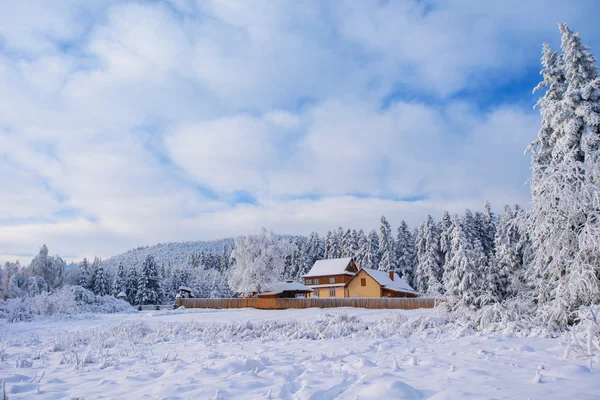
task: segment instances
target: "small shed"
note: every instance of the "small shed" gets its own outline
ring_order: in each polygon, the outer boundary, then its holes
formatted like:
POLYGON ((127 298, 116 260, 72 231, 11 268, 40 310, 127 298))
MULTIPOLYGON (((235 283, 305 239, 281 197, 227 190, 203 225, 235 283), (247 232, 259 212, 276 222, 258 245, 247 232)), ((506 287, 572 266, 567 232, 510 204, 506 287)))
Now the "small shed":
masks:
POLYGON ((123 291, 122 291, 118 293, 117 298, 122 299, 120 300, 125 300, 127 296, 125 292, 123 291))
POLYGON ((259 298, 305 298, 308 294, 313 292, 312 289, 300 283, 290 280, 287 281, 274 283, 271 290, 257 294, 259 298))
POLYGON ((193 293, 191 288, 186 286, 180 286, 179 289, 179 294, 180 298, 194 298, 193 293))

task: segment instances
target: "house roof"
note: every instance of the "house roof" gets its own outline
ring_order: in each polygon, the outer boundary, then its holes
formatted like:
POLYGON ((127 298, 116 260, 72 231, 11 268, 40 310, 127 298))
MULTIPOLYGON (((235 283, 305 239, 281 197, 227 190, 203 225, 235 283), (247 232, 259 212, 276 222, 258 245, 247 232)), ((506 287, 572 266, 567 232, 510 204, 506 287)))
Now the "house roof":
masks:
POLYGON ((273 284, 272 289, 266 292, 259 293, 262 295, 269 295, 278 294, 287 291, 308 292, 312 292, 312 289, 300 283, 292 281, 285 281, 283 282, 277 282, 273 284))
POLYGON ((360 268, 363 270, 383 287, 386 289, 401 292, 417 293, 414 289, 394 272, 394 280, 390 279, 388 272, 382 271, 366 268, 360 268))
POLYGON ((321 260, 316 261, 310 271, 302 277, 313 277, 333 275, 339 275, 343 274, 350 275, 354 275, 354 273, 346 270, 352 258, 348 257, 349 258, 344 258, 321 260))

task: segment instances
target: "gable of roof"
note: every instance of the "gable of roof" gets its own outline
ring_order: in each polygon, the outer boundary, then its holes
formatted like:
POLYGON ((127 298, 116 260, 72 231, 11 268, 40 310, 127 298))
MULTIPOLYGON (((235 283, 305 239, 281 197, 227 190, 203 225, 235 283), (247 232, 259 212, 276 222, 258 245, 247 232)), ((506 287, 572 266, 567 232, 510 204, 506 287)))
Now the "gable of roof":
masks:
POLYGON ((335 275, 340 275, 345 274, 350 275, 354 275, 355 273, 348 270, 353 259, 350 257, 346 258, 330 259, 316 261, 310 271, 302 277, 313 277, 335 275))
MULTIPOLYGON (((363 271, 376 281, 379 285, 386 289, 395 291, 400 292, 413 293, 418 294, 414 289, 394 272, 394 280, 390 279, 388 272, 382 271, 366 268, 361 268, 356 275, 363 271)), ((355 277, 353 277, 345 284, 348 284, 355 277)))
POLYGON ((293 281, 292 282, 288 281, 282 282, 277 282, 273 284, 271 290, 264 292, 259 293, 262 295, 266 295, 283 293, 285 291, 308 292, 312 292, 312 289, 300 283, 293 281))

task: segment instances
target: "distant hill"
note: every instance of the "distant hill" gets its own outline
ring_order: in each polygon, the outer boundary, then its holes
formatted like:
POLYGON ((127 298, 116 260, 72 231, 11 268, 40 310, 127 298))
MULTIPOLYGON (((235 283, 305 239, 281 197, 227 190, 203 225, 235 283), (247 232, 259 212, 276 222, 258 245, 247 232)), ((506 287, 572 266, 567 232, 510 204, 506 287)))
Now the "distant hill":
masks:
POLYGON ((114 271, 121 262, 127 270, 133 266, 140 267, 144 260, 148 255, 152 255, 160 266, 162 264, 175 266, 187 264, 190 255, 203 251, 207 253, 220 254, 226 249, 233 249, 235 243, 233 238, 227 238, 213 241, 196 241, 165 243, 160 243, 156 245, 136 248, 102 261, 104 266, 109 271, 114 271))

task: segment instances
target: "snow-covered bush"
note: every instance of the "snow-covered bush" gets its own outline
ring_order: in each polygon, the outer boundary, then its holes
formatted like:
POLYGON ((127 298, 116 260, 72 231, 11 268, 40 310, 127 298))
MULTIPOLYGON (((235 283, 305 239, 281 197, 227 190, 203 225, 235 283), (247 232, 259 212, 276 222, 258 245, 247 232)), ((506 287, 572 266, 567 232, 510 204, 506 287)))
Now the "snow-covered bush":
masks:
POLYGON ((5 318, 10 322, 14 322, 28 320, 36 316, 69 315, 83 313, 109 313, 133 311, 129 303, 110 296, 96 296, 90 291, 79 286, 66 286, 50 293, 44 292, 36 296, 15 298, 0 302, 0 318, 5 318))
POLYGON ((581 306, 575 313, 575 323, 569 330, 565 352, 565 359, 570 356, 588 358, 593 357, 596 353, 600 353, 600 305, 593 305, 591 306, 581 306))

